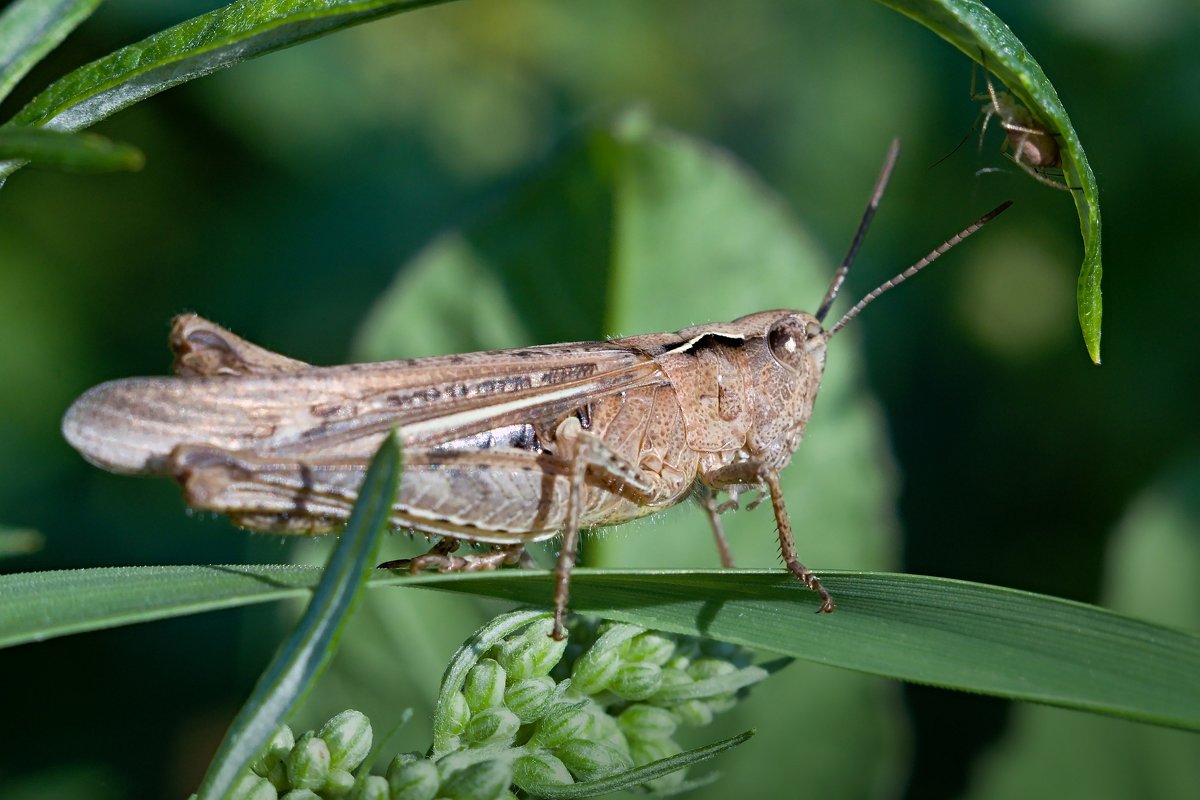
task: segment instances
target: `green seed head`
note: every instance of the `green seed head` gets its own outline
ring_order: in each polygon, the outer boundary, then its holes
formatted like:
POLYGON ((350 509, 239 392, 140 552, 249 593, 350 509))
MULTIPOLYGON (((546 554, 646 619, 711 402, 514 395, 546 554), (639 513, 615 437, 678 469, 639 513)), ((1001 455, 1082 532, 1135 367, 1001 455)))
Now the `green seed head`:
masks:
POLYGON ((463 694, 472 713, 478 713, 485 709, 502 705, 506 686, 506 672, 497 661, 489 658, 483 658, 468 672, 463 688, 463 694))
POLYGON ((524 724, 536 721, 548 710, 555 688, 554 680, 547 676, 536 676, 522 680, 510 685, 505 692, 504 703, 524 724))
POLYGON ((413 754, 402 754, 394 759, 387 772, 387 781, 392 800, 432 800, 437 796, 440 783, 437 767, 430 761, 417 757, 413 754))
POLYGON ((443 781, 438 796, 454 800, 501 800, 507 792, 513 778, 513 768, 507 759, 492 759, 472 764, 452 773, 443 781))
POLYGON ((286 762, 288 781, 292 788, 318 790, 324 786, 330 769, 331 758, 329 749, 325 742, 310 731, 298 739, 286 762))
POLYGON ((463 738, 474 746, 487 745, 511 745, 521 724, 521 720, 511 711, 503 706, 496 707, 485 709, 473 716, 463 733, 463 738))
POLYGON ((369 754, 372 745, 373 735, 369 719, 363 713, 349 709, 336 715, 324 724, 318 732, 318 736, 325 741, 329 748, 332 767, 349 771, 355 770, 369 754))
POLYGON ((537 797, 536 786, 561 786, 573 783, 574 779, 564 763, 550 752, 543 750, 536 750, 517 759, 514 763, 514 783, 532 795, 537 797))

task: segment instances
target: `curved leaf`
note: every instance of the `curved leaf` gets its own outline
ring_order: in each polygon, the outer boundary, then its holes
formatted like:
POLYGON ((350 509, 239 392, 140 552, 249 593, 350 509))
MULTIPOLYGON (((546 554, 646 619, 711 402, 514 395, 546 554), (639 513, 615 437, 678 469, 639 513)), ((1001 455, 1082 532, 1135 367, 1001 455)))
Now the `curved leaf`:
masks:
POLYGON ((94 12, 102 0, 17 0, 0 14, 0 100, 4 99, 27 72, 66 37, 70 32, 94 12))
MULTIPOLYGON (((356 24, 398 12, 435 4, 446 0, 242 0, 174 26, 77 69, 52 84, 16 114, 11 123, 71 131, 80 130, 132 104, 168 88, 252 58, 356 24)), ((22 166, 18 160, 0 164, 0 179, 22 166)))
MULTIPOLYGON (((718 639, 808 660, 909 681, 1050 704, 1200 731, 1200 637, 1083 604, 1004 588, 931 577, 885 573, 825 572, 821 577, 840 604, 835 615, 816 615, 814 595, 781 571, 616 571, 578 569, 572 579, 572 609, 663 630, 718 639)), ((124 568, 0 576, 0 644, 15 644, 80 631, 294 596, 315 585, 321 571, 308 566, 124 568)), ((543 606, 552 595, 552 574, 534 571, 405 577, 376 573, 368 585, 433 587, 543 606)))
POLYGON ((300 621, 276 653, 225 736, 198 791, 198 800, 224 798, 291 711, 297 707, 335 652, 342 631, 377 561, 378 549, 397 490, 401 472, 401 453, 394 431, 384 441, 372 461, 346 529, 314 589, 312 597, 300 621))
POLYGON ((1077 284, 1077 311, 1087 350, 1093 362, 1099 364, 1102 315, 1101 224, 1097 184, 1079 139, 1055 90, 1037 62, 1011 30, 992 12, 978 0, 877 0, 924 25, 1001 79, 1008 88, 1035 116, 1059 134, 1064 174, 1077 208, 1084 246, 1084 257, 1077 284))

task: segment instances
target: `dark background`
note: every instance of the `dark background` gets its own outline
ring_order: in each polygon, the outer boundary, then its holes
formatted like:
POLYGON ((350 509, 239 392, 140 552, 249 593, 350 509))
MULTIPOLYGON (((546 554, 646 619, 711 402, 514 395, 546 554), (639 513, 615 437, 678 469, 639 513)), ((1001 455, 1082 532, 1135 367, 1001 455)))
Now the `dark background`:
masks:
MULTIPOLYGON (((1001 584, 1092 602, 1113 601, 1123 563, 1113 555, 1113 534, 1153 496, 1174 502, 1194 494, 1200 372, 1191 307, 1200 288, 1197 252, 1200 19, 1190 1, 993 3, 1058 88, 1097 174, 1104 215, 1104 366, 1089 364, 1075 320, 1074 285, 1082 251, 1071 199, 1033 182, 1002 159, 994 130, 978 152, 975 137, 934 168, 979 119, 967 60, 927 31, 877 4, 751 0, 743 3, 525 0, 511 3, 459 3, 384 20, 245 64, 159 95, 106 121, 97 130, 142 147, 148 164, 141 173, 82 177, 26 168, 0 190, 0 525, 41 531, 43 549, 3 563, 10 570, 287 559, 289 544, 232 534, 224 521, 185 513, 171 484, 107 476, 85 464, 60 438, 57 421, 75 395, 102 379, 165 372, 167 321, 183 310, 198 310, 257 342, 317 364, 344 361, 360 321, 403 264, 438 232, 469 222, 504 197, 565 138, 639 101, 663 123, 729 148, 778 192, 829 253, 839 254, 889 137, 901 136, 906 154, 871 237, 872 267, 850 277, 849 295, 861 294, 961 226, 964 208, 983 191, 1016 199, 1001 236, 984 254, 877 305, 860 321, 869 383, 883 409, 900 475, 904 570, 1001 584)), ((256 608, 63 639, 0 653, 0 694, 6 717, 0 782, 15 796, 183 796, 273 646, 277 612, 256 608)), ((908 687, 906 755, 878 796, 997 796, 1018 766, 985 766, 1019 752, 1034 723, 1001 701, 908 687)), ((30 75, 2 108, 6 119, 38 89, 70 69, 215 4, 111 2, 30 75)), ((1179 550, 1158 553, 1166 564, 1195 556, 1197 515, 1184 501, 1179 550)), ((1172 624, 1197 626, 1199 609, 1149 603, 1134 610, 1172 624)), ((1196 783, 1154 782, 1132 767, 1123 777, 1167 798, 1196 783)), ((1117 741, 1146 729, 1105 720, 1101 737, 1117 741)), ((1030 797, 1054 784, 1048 772, 1029 769, 1046 779, 1021 788, 1030 797)), ((1190 740, 1172 739, 1166 752, 1197 754, 1190 740)))

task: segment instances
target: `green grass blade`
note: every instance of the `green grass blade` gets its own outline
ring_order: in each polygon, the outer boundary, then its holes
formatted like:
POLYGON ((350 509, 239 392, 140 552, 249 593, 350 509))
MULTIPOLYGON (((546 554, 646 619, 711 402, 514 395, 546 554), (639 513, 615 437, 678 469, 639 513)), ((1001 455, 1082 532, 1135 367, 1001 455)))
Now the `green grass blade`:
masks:
POLYGON ((95 10, 102 0, 17 0, 0 14, 0 100, 4 99, 25 74, 95 10))
MULTIPOLYGON (((815 615, 815 596, 780 571, 617 571, 580 569, 572 580, 572 609, 663 630, 711 637, 812 661, 910 681, 1090 711, 1200 732, 1200 637, 1124 616, 1097 607, 1003 588, 937 578, 886 573, 825 572, 822 577, 839 602, 835 615, 815 615)), ((15 644, 64 634, 294 596, 314 586, 320 573, 316 568, 269 566, 126 568, 0 576, 0 643, 15 644)), ((422 586, 466 592, 544 607, 552 595, 552 576, 539 570, 488 574, 404 577, 385 574, 372 575, 370 586, 422 586)))
POLYGON ((0 128, 0 159, 18 159, 42 166, 54 167, 73 172, 138 171, 145 162, 141 151, 131 145, 115 142, 93 133, 74 133, 27 127, 0 128))
POLYGON ((312 598, 298 624, 279 649, 226 734, 199 789, 198 800, 223 798, 293 709, 297 707, 333 655, 341 633, 376 564, 379 545, 394 502, 401 473, 401 453, 394 432, 389 435, 373 459, 345 531, 313 591, 312 598))
MULTIPOLYGON (((128 106, 168 88, 211 73, 222 68, 357 24, 398 12, 428 6, 446 0, 242 0, 174 26, 74 70, 47 88, 16 114, 12 123, 72 131, 80 130, 128 106)), ((0 164, 0 179, 22 166, 18 160, 0 164)))
POLYGON ((1077 285, 1077 312, 1088 354, 1094 363, 1099 364, 1102 320, 1102 301, 1101 224, 1097 183, 1081 143, 1053 86, 1039 65, 1016 36, 997 16, 978 0, 878 0, 924 25, 1000 78, 1011 92, 1040 120, 1058 133, 1064 174, 1076 206, 1084 245, 1084 254, 1077 285))

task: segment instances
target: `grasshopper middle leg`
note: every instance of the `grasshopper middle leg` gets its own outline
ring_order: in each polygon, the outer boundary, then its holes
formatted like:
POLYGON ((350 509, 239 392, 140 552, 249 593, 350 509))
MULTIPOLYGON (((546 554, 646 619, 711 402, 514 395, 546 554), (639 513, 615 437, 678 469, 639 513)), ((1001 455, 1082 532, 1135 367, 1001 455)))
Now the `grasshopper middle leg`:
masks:
POLYGON ((582 513, 585 499, 586 479, 589 470, 595 470, 636 492, 649 493, 652 488, 640 470, 610 448, 599 436, 583 428, 578 418, 573 416, 565 419, 555 431, 555 444, 564 460, 570 465, 570 485, 567 516, 563 527, 561 548, 556 568, 554 599, 554 625, 551 637, 560 641, 565 637, 563 626, 569 598, 570 577, 576 560, 582 513))
POLYGON ((426 554, 409 559, 402 559, 385 562, 379 565, 378 569, 407 569, 414 574, 429 571, 452 572, 463 572, 484 571, 498 568, 503 565, 519 564, 525 566, 530 562, 522 544, 498 545, 488 552, 459 556, 452 555, 460 545, 459 541, 450 537, 441 538, 426 554))

